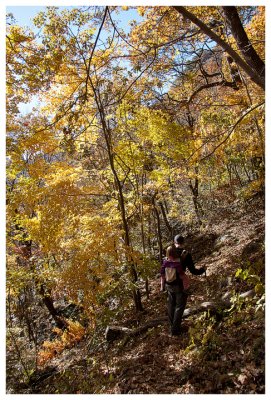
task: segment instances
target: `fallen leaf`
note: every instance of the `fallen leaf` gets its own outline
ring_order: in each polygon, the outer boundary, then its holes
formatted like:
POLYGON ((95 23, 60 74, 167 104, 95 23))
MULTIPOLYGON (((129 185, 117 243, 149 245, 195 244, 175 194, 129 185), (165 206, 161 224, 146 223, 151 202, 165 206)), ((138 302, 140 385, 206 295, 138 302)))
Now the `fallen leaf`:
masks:
POLYGON ((238 377, 238 381, 243 385, 247 382, 248 378, 245 374, 240 374, 238 377))

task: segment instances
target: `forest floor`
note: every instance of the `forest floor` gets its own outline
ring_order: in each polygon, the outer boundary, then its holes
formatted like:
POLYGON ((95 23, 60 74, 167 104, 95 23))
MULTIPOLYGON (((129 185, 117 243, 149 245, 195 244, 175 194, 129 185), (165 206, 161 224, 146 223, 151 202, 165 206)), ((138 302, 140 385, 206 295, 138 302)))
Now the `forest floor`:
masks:
MULTIPOLYGON (((222 214, 203 231, 195 233, 188 238, 187 249, 192 251, 196 267, 207 265, 207 276, 190 276, 192 283, 192 294, 188 300, 187 307, 195 306, 205 301, 217 301, 225 292, 230 292, 235 298, 232 309, 218 310, 214 313, 203 312, 184 319, 183 324, 186 330, 180 337, 170 337, 168 323, 152 328, 139 335, 132 337, 127 336, 109 343, 104 338, 104 328, 99 337, 87 337, 71 349, 67 349, 46 364, 40 371, 40 377, 36 375, 31 384, 20 390, 20 393, 56 393, 139 394, 202 394, 265 393, 265 341, 264 310, 261 306, 261 294, 242 301, 235 295, 255 287, 253 276, 264 275, 264 208, 254 204, 245 210, 238 210, 226 216, 222 214), (249 273, 245 280, 235 276, 238 268, 247 269, 249 273)), ((132 328, 140 326, 145 322, 166 315, 166 294, 160 291, 159 277, 156 275, 150 282, 150 297, 143 296, 144 311, 136 314, 132 307, 117 321, 112 324, 132 328)))

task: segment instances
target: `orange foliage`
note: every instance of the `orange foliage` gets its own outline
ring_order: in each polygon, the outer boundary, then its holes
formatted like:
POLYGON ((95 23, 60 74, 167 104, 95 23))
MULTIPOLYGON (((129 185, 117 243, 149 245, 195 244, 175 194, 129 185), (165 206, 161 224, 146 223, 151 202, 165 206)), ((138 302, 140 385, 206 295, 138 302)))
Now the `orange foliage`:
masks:
POLYGON ((42 366, 47 362, 53 358, 61 353, 66 348, 70 348, 82 339, 85 333, 85 329, 79 322, 69 321, 68 324, 68 328, 64 332, 58 328, 54 328, 53 332, 57 333, 60 337, 53 341, 45 341, 42 346, 44 348, 38 352, 38 358, 37 365, 42 366))

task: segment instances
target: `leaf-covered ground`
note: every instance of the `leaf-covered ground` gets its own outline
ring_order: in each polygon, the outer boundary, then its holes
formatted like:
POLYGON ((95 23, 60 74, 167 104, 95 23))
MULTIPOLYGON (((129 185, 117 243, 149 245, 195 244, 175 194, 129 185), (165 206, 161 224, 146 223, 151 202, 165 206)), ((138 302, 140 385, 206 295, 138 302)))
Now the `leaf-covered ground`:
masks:
MULTIPOLYGON (((191 277, 193 293, 188 300, 187 307, 194 306, 204 301, 217 301, 225 292, 230 292, 234 301, 232 309, 222 310, 218 308, 216 312, 204 312, 185 319, 183 323, 186 330, 180 337, 170 337, 167 324, 160 325, 132 338, 127 336, 108 344, 104 338, 104 327, 97 331, 95 335, 84 339, 74 347, 65 350, 41 368, 39 374, 35 373, 29 384, 10 391, 12 393, 56 393, 150 394, 203 394, 264 393, 265 387, 264 376, 265 352, 263 296, 261 290, 252 298, 241 300, 235 295, 255 287, 258 277, 263 283, 264 265, 264 213, 261 207, 254 206, 243 212, 222 216, 205 230, 191 235, 186 246, 192 251, 197 265, 208 265, 207 276, 191 277), (241 278, 235 276, 237 269, 247 270, 247 276, 241 278)), ((165 315, 166 295, 159 291, 159 277, 155 276, 150 283, 150 299, 143 296, 144 312, 136 314, 132 308, 112 323, 132 328, 137 327, 154 318, 165 315)))

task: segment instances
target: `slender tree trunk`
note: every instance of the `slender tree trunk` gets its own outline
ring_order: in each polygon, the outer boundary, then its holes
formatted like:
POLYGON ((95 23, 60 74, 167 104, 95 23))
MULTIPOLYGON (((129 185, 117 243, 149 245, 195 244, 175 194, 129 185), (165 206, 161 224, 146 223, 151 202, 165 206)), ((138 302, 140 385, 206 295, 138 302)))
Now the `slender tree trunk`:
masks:
MULTIPOLYGON (((192 180, 190 178, 189 185, 190 189, 192 193, 193 202, 195 211, 198 221, 198 222, 201 226, 202 222, 202 217, 204 213, 198 199, 199 197, 199 181, 198 176, 199 168, 197 163, 194 168, 195 172, 195 174, 194 187, 192 183, 192 180)), ((187 115, 187 119, 191 134, 192 138, 194 135, 194 124, 195 120, 191 113, 189 109, 188 110, 187 115)))
POLYGON ((248 169, 247 171, 245 160, 243 160, 243 167, 246 175, 248 179, 248 182, 251 182, 251 178, 248 169))
POLYGON ((162 195, 163 199, 163 203, 165 210, 168 215, 169 211, 166 199, 164 199, 163 193, 162 195))
MULTIPOLYGON (((118 193, 118 201, 121 213, 123 229, 124 229, 124 240, 126 249, 129 249, 131 245, 130 241, 129 228, 126 215, 125 204, 122 187, 122 185, 118 177, 115 167, 113 154, 111 151, 111 147, 108 142, 108 147, 109 159, 111 168, 114 178, 118 193)), ((143 307, 141 301, 141 295, 139 289, 133 288, 132 290, 135 307, 137 311, 142 311, 143 307)), ((128 254, 127 259, 129 264, 131 280, 135 285, 138 280, 138 277, 136 269, 128 254)), ((106 141, 110 140, 107 136, 106 141)), ((105 137, 107 134, 105 132, 105 137)))
MULTIPOLYGON (((198 221, 198 222, 201 226, 202 222, 202 216, 204 215, 203 210, 200 204, 198 199, 199 195, 199 180, 197 176, 195 179, 194 187, 190 178, 190 181, 189 186, 191 190, 192 194, 192 197, 195 211, 198 221)), ((197 166, 196 169, 197 171, 197 166)))
POLYGON ((228 172, 230 183, 231 186, 232 184, 232 172, 231 165, 227 163, 226 166, 228 172))
MULTIPOLYGON (((143 204, 141 204, 140 207, 140 223, 141 239, 143 254, 146 254, 145 235, 144 224, 144 211, 143 204)), ((149 282, 147 276, 145 279, 145 286, 146 296, 148 300, 150 298, 149 293, 149 282)))
POLYGON ((131 281, 134 285, 132 292, 135 307, 137 311, 142 311, 143 309, 141 301, 141 295, 139 290, 135 287, 138 280, 137 272, 134 264, 129 254, 130 242, 129 228, 127 219, 126 215, 125 202, 123 192, 122 184, 118 176, 115 166, 114 152, 112 146, 111 130, 107 125, 106 121, 104 108, 100 98, 99 92, 94 86, 90 76, 88 76, 94 95, 96 103, 99 113, 101 121, 103 134, 106 144, 110 167, 114 178, 114 182, 118 193, 118 202, 121 214, 123 230, 124 230, 124 241, 127 253, 126 252, 126 257, 130 272, 131 281))
POLYGON ((234 172, 239 182, 241 187, 243 187, 243 183, 238 171, 237 167, 238 166, 234 165, 234 172))
POLYGON ((143 209, 143 205, 141 203, 140 208, 140 225, 141 239, 143 254, 146 254, 145 236, 144 223, 143 209))
POLYGON ((59 316, 57 311, 54 306, 53 300, 50 295, 46 293, 44 286, 45 285, 41 285, 39 291, 41 295, 43 303, 44 303, 50 314, 53 318, 58 328, 63 329, 67 327, 67 325, 65 321, 59 316))
POLYGON ((150 215, 149 213, 148 218, 148 231, 147 240, 148 248, 150 253, 153 254, 153 251, 151 243, 152 227, 151 213, 150 215))
POLYGON ((167 217, 165 208, 164 207, 162 202, 159 202, 159 204, 163 218, 164 222, 169 234, 171 239, 173 239, 173 229, 170 224, 167 217))
POLYGON ((161 225, 159 213, 155 203, 155 201, 153 198, 153 209, 156 220, 157 228, 157 234, 159 250, 159 262, 162 263, 163 255, 162 235, 161 230, 161 225))
POLYGON ((145 286, 146 296, 148 300, 150 297, 149 282, 148 278, 146 278, 145 281, 145 286))
MULTIPOLYGON (((45 293, 44 285, 42 284, 37 280, 35 282, 37 290, 41 296, 43 302, 46 307, 56 323, 57 327, 61 329, 63 329, 67 327, 67 325, 65 321, 59 316, 57 311, 54 306, 53 300, 49 295, 45 293)), ((32 270, 34 270, 34 266, 33 266, 31 261, 30 260, 32 253, 32 241, 25 241, 20 243, 23 247, 24 254, 24 258, 26 259, 28 264, 32 270)))

